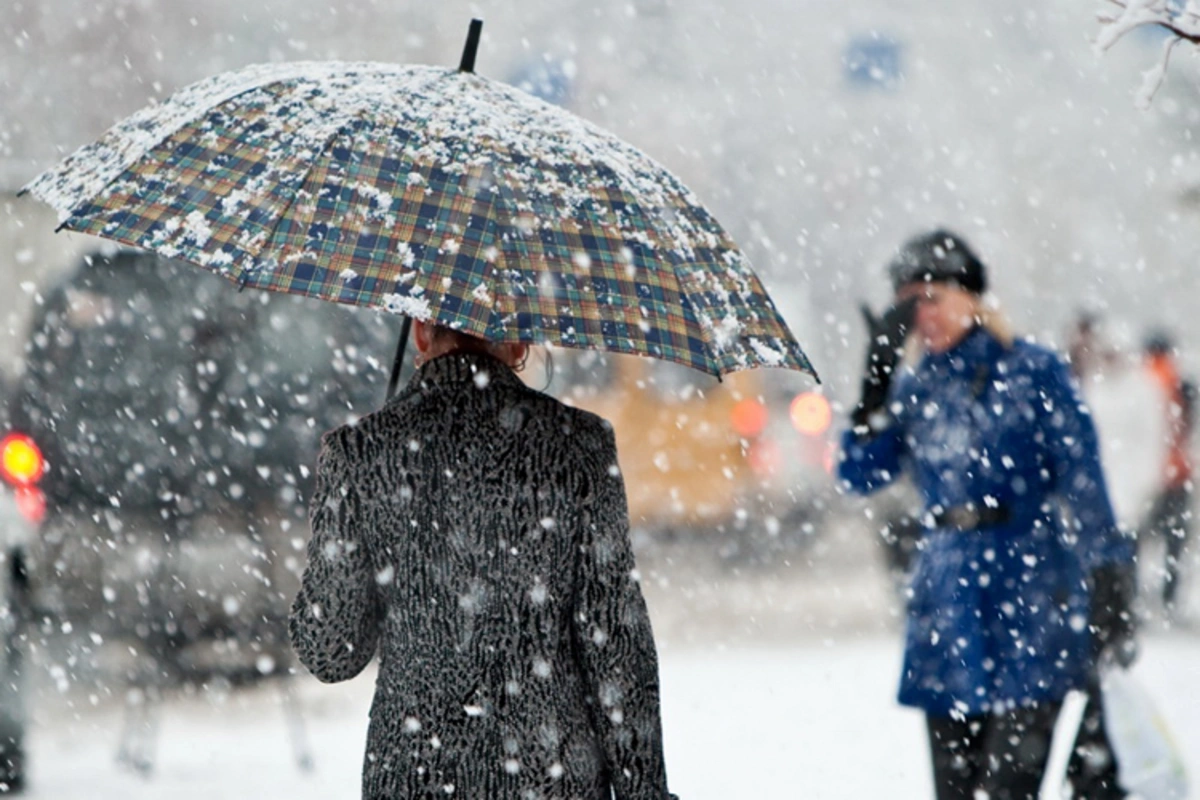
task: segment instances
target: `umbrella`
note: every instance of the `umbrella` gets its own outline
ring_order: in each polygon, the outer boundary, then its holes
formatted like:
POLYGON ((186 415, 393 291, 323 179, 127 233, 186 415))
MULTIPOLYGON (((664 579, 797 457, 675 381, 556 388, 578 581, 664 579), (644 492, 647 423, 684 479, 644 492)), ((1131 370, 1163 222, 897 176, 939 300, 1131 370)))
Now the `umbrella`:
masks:
MULTIPOLYGON (((201 81, 128 118, 24 187, 59 211, 61 227, 122 242, 209 269, 242 286, 292 293, 429 320, 485 339, 629 353, 670 360, 716 375, 757 366, 786 367, 817 375, 736 243, 679 179, 640 151, 563 109, 472 72, 482 22, 473 19, 460 68, 344 62, 300 62, 251 66, 201 81)), ((402 339, 388 395, 394 391, 403 349, 402 339)))

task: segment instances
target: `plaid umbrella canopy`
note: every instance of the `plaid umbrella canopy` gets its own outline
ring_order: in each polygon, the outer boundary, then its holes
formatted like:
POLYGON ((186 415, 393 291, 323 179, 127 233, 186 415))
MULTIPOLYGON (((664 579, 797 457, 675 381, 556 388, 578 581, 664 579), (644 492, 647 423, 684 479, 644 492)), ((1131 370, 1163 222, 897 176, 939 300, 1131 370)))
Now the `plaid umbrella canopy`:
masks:
POLYGON ((734 240, 675 176, 639 151, 590 123, 507 85, 473 74, 480 23, 474 20, 460 69, 368 63, 316 62, 257 65, 203 80, 130 117, 24 187, 59 212, 61 227, 110 239, 199 265, 247 286, 374 308, 436 322, 498 343, 515 341, 652 356, 717 375, 757 366, 788 367, 817 375, 734 240))

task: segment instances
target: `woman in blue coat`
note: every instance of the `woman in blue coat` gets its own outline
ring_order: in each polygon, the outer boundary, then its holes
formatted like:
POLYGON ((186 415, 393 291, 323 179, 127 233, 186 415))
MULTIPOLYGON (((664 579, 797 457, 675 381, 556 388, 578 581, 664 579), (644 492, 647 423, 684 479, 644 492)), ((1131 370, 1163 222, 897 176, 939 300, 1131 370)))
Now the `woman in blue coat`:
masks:
MULTIPOLYGON (((1071 383, 1064 362, 1049 350, 1008 336, 983 298, 986 282, 984 266, 961 238, 941 230, 907 241, 889 268, 897 300, 880 320, 866 313, 872 336, 862 397, 844 437, 840 477, 850 490, 868 494, 907 472, 922 495, 924 534, 912 577, 899 701, 926 711, 938 800, 969 799, 982 790, 991 798, 1036 798, 1056 716, 1067 690, 1092 684, 1100 654, 1131 655, 1132 542, 1117 529, 1105 487, 1094 426, 1071 383), (897 366, 910 328, 920 355, 910 366, 897 366)), ((1122 797, 1111 756, 1072 764, 1077 797, 1122 797)), ((1101 726, 1098 712, 1089 724, 1101 726)))

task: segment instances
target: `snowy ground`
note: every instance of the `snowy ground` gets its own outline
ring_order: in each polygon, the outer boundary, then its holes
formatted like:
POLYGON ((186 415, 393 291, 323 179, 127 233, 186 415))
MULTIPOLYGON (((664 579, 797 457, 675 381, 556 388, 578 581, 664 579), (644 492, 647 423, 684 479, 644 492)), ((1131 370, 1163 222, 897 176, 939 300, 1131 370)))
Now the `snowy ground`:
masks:
MULTIPOLYGON (((920 715, 896 707, 892 701, 898 650, 892 637, 873 634, 854 641, 724 649, 667 649, 662 660, 664 721, 669 771, 673 788, 684 800, 727 800, 731 798, 927 798, 931 796, 920 715)), ((342 686, 327 687, 308 680, 299 682, 315 753, 315 770, 306 774, 294 767, 278 693, 267 688, 233 694, 223 701, 174 699, 165 710, 159 737, 158 770, 147 779, 122 769, 112 760, 122 716, 112 705, 39 726, 33 739, 34 798, 140 798, 288 797, 294 800, 356 796, 372 678, 367 674, 342 686)), ((1151 689, 1188 759, 1193 776, 1200 775, 1200 708, 1194 698, 1200 660, 1200 637, 1151 637, 1136 672, 1151 689)))
MULTIPOLYGON (((646 567, 648 596, 660 640, 665 735, 671 787, 685 800, 728 800, 732 798, 927 798, 931 795, 921 717, 893 702, 899 655, 893 596, 870 551, 836 546, 826 553, 819 549, 777 569, 729 571, 662 557, 646 567)), ((123 716, 116 702, 50 692, 39 699, 31 745, 33 798, 161 798, 265 797, 311 798, 356 797, 373 673, 342 685, 324 686, 307 677, 296 680, 315 754, 315 768, 306 774, 295 767, 278 688, 266 686, 219 696, 171 697, 162 714, 155 774, 145 778, 118 767, 113 758, 123 716)), ((1147 634, 1136 672, 1156 698, 1187 759, 1194 782, 1200 782, 1200 633, 1177 630, 1147 634)))

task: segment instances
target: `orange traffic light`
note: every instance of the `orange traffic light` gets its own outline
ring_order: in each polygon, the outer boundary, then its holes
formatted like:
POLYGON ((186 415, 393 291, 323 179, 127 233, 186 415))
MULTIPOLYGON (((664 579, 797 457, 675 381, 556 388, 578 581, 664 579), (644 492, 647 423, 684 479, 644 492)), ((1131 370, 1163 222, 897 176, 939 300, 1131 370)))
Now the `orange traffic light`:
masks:
POLYGON ((826 396, 813 392, 805 392, 796 396, 791 402, 789 410, 790 418, 795 429, 800 433, 812 436, 817 436, 825 433, 832 423, 833 414, 831 406, 826 396))

